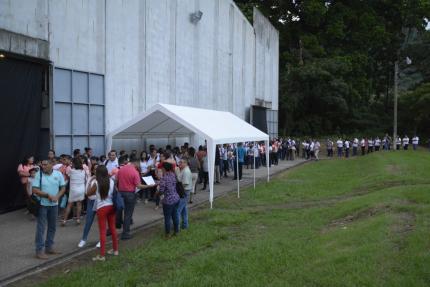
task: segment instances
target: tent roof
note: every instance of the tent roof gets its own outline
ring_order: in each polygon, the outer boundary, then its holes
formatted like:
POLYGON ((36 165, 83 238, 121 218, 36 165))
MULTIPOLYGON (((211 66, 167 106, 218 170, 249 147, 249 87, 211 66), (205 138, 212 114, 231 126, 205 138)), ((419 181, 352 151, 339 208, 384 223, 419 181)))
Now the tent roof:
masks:
POLYGON ((199 135, 216 144, 250 141, 259 141, 268 140, 269 136, 238 117, 229 112, 211 110, 191 107, 163 104, 157 104, 147 111, 141 113, 131 120, 112 132, 108 134, 108 140, 117 139, 129 139, 151 137, 174 137, 187 136, 194 133, 199 135))

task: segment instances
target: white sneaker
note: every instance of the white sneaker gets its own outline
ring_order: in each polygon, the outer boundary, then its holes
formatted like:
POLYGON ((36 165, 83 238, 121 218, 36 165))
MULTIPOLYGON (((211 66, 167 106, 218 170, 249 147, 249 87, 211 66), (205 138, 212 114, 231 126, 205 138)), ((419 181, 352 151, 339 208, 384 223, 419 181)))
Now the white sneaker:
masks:
POLYGON ((80 240, 79 244, 78 245, 79 248, 81 248, 85 246, 86 245, 86 241, 84 240, 80 240))
POLYGON ((101 246, 100 240, 96 245, 97 248, 100 248, 101 246))

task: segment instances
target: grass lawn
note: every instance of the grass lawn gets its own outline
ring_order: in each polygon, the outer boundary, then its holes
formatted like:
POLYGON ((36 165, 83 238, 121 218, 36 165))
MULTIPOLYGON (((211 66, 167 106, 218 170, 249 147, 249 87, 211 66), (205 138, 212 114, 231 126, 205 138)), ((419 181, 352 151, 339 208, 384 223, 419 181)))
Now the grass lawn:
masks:
POLYGON ((116 258, 108 257, 106 262, 84 266, 68 274, 51 278, 41 286, 306 286, 430 286, 430 153, 425 151, 380 152, 350 160, 327 160, 305 165, 278 176, 268 184, 259 184, 256 190, 250 189, 244 190, 239 200, 233 194, 215 201, 214 210, 203 209, 192 213, 190 220, 191 228, 176 238, 164 241, 161 224, 159 232, 151 235, 142 245, 131 250, 120 250, 121 256, 116 258))

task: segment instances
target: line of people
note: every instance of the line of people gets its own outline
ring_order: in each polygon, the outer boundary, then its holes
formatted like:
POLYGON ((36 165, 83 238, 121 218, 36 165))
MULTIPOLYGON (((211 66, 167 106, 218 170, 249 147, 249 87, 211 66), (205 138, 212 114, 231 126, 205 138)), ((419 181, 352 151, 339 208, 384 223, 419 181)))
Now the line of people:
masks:
POLYGON ((411 143, 414 150, 418 149, 419 143, 419 136, 414 136, 411 141, 406 134, 403 139, 399 137, 393 142, 392 138, 386 134, 381 140, 378 136, 374 138, 370 137, 368 138, 362 137, 361 139, 355 138, 351 140, 347 139, 344 140, 340 138, 334 143, 331 139, 327 139, 326 147, 327 149, 327 157, 333 157, 335 148, 337 151, 337 157, 344 157, 357 156, 361 150, 361 155, 363 155, 382 150, 386 150, 387 151, 395 148, 397 150, 403 149, 404 150, 408 150, 409 146, 411 143))

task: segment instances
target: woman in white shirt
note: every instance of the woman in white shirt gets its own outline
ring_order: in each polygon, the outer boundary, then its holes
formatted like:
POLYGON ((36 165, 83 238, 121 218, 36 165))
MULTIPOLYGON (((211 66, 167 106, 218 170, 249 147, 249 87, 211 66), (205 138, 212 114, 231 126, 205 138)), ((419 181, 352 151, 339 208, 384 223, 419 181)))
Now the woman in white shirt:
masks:
POLYGON ((88 177, 88 173, 84 170, 82 161, 80 157, 75 157, 72 162, 73 166, 72 167, 67 174, 69 177, 70 186, 69 189, 69 194, 67 206, 64 214, 64 218, 61 226, 65 226, 70 212, 73 205, 76 201, 76 222, 79 226, 80 222, 80 218, 82 206, 82 202, 85 197, 85 188, 88 177))
POLYGON ((113 205, 113 198, 114 182, 109 176, 107 168, 103 165, 99 165, 96 170, 96 180, 87 192, 87 196, 96 195, 96 205, 99 229, 100 243, 100 254, 93 258, 93 261, 105 261, 106 232, 106 222, 112 235, 113 250, 109 250, 107 253, 115 256, 119 255, 118 248, 118 240, 115 225, 115 209, 113 205))

